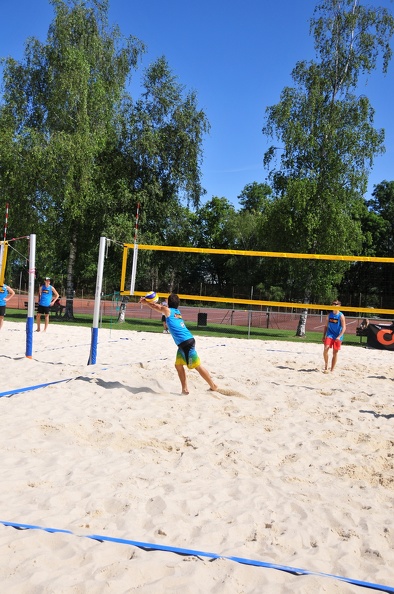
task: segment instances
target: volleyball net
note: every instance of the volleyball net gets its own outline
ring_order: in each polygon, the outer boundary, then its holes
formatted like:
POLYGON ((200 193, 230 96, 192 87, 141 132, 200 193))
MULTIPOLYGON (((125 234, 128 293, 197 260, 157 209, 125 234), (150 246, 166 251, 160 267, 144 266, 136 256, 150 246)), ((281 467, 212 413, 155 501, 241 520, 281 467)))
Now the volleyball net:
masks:
MULTIPOLYGON (((135 289, 137 270, 138 252, 142 250, 149 251, 157 251, 182 253, 227 255, 243 257, 278 258, 306 260, 352 262, 365 262, 387 264, 394 264, 394 258, 344 255, 313 254, 263 251, 238 250, 214 248, 201 248, 181 246, 170 246, 124 243, 121 274, 120 295, 128 295, 143 296, 147 291, 135 289), (132 252, 132 259, 131 274, 129 273, 130 267, 130 252, 132 252)), ((331 304, 315 303, 288 302, 249 298, 240 298, 177 293, 181 300, 191 301, 221 303, 230 303, 236 305, 260 306, 306 310, 332 310, 331 304)), ((394 315, 394 309, 376 308, 357 306, 341 306, 341 311, 368 314, 376 316, 382 314, 394 315)), ((166 297, 167 293, 159 293, 159 297, 166 297)))

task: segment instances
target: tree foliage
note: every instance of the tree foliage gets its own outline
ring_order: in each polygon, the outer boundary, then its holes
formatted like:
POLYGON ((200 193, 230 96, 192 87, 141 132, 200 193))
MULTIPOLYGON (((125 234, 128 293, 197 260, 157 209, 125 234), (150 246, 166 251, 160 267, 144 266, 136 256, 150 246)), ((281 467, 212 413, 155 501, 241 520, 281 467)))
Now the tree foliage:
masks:
MULTIPOLYGON (((267 118, 263 131, 277 140, 281 146, 279 164, 274 166, 278 149, 272 145, 265 154, 264 163, 271 167, 270 178, 279 197, 272 211, 272 227, 282 249, 306 253, 358 253, 362 248, 362 232, 359 214, 367 183, 369 169, 375 156, 383 151, 384 132, 373 127, 374 110, 365 95, 355 95, 362 75, 370 74, 376 67, 379 55, 383 54, 383 70, 386 71, 391 54, 390 40, 394 30, 394 19, 385 8, 366 8, 359 0, 327 0, 317 6, 311 22, 311 31, 314 37, 317 60, 308 62, 298 62, 293 71, 294 87, 287 87, 282 91, 279 103, 267 109, 267 118)), ((303 298, 306 303, 313 297, 329 297, 338 281, 338 275, 344 275, 347 266, 336 263, 314 266, 309 262, 291 262, 288 266, 304 288, 303 298)), ((305 332, 305 315, 300 321, 299 335, 305 332)))
MULTIPOLYGON (((14 210, 21 213, 19 227, 37 233, 38 273, 55 275, 66 278, 67 299, 66 316, 72 317, 72 298, 78 279, 89 278, 93 283, 99 236, 110 234, 119 242, 132 240, 136 205, 140 203, 145 236, 151 240, 166 242, 168 217, 186 200, 197 206, 203 192, 200 183, 201 141, 208 128, 205 114, 197 108, 196 93, 185 93, 163 57, 150 65, 143 76, 141 97, 133 101, 125 88, 145 49, 143 43, 133 37, 124 37, 117 26, 108 25, 108 0, 50 0, 56 13, 45 44, 34 38, 28 40, 23 61, 5 60, 3 102, 0 113, 0 161, 1 187, 14 210)), ((109 276, 114 279, 116 266, 110 267, 109 276)))
MULTIPOLYGON (((122 35, 118 27, 108 25, 108 0, 50 0, 55 14, 45 43, 29 38, 22 62, 9 58, 4 61, 4 90, 0 111, 0 200, 10 203, 10 236, 37 234, 37 274, 55 276, 55 286, 67 285, 67 313, 71 318, 73 290, 94 292, 99 235, 111 238, 105 268, 105 290, 110 293, 119 288, 122 242, 133 242, 137 204, 139 208, 138 243, 207 247, 235 250, 354 254, 392 256, 394 237, 394 182, 382 181, 367 202, 364 198, 369 170, 376 156, 384 150, 384 131, 374 129, 374 109, 360 89, 361 82, 379 66, 386 72, 391 58, 390 40, 393 32, 393 19, 386 9, 365 6, 360 0, 326 0, 317 6, 310 25, 316 48, 316 60, 298 62, 292 72, 294 85, 283 89, 278 104, 268 107, 264 131, 274 142, 263 158, 270 171, 267 183, 251 182, 240 191, 238 209, 225 197, 213 196, 201 205, 204 190, 201 186, 202 141, 210 126, 203 111, 198 106, 196 93, 187 91, 171 70, 165 56, 156 60, 140 75, 137 68, 145 47, 140 40, 122 35), (129 81, 139 92, 132 95, 126 91, 129 81)), ((353 304, 366 295, 367 305, 380 304, 383 292, 394 290, 392 266, 375 266, 373 275, 366 264, 335 262, 185 253, 139 252, 137 282, 141 290, 171 291, 248 298, 252 291, 262 299, 326 302, 343 293, 353 304)), ((24 266, 23 257, 11 255, 15 265, 8 267, 16 279, 24 266)))

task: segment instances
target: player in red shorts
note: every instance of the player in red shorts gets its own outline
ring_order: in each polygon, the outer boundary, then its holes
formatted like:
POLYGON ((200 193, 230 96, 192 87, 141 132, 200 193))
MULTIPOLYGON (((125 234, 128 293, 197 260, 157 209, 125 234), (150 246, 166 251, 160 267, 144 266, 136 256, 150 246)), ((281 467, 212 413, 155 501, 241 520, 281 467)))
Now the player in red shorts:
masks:
POLYGON ((326 323, 323 334, 323 338, 324 350, 323 354, 325 365, 324 373, 328 373, 328 369, 329 349, 332 348, 333 352, 331 364, 331 373, 334 369, 337 361, 338 351, 340 350, 344 334, 346 330, 346 323, 344 315, 340 312, 338 308, 341 304, 341 301, 336 300, 331 303, 336 308, 328 314, 326 323))

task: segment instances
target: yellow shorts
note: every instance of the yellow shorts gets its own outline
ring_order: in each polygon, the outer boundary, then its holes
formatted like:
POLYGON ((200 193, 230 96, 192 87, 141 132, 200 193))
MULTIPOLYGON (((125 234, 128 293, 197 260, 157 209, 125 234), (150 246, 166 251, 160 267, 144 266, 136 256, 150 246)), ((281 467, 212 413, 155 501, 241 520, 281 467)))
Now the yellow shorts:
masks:
POLYGON ((193 369, 201 365, 200 359, 197 352, 195 348, 195 344, 194 340, 190 340, 182 347, 180 344, 177 351, 175 365, 186 365, 189 369, 193 369))

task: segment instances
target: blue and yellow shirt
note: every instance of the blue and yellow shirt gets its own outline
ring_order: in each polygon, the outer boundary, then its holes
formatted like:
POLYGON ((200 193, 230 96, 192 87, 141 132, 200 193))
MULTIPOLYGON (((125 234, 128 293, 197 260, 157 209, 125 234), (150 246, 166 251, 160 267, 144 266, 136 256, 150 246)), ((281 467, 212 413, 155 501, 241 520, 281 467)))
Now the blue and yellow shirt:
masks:
POLYGON ((170 315, 166 319, 167 326, 177 346, 178 345, 187 340, 194 338, 190 331, 186 327, 181 314, 178 309, 170 308, 170 315))

